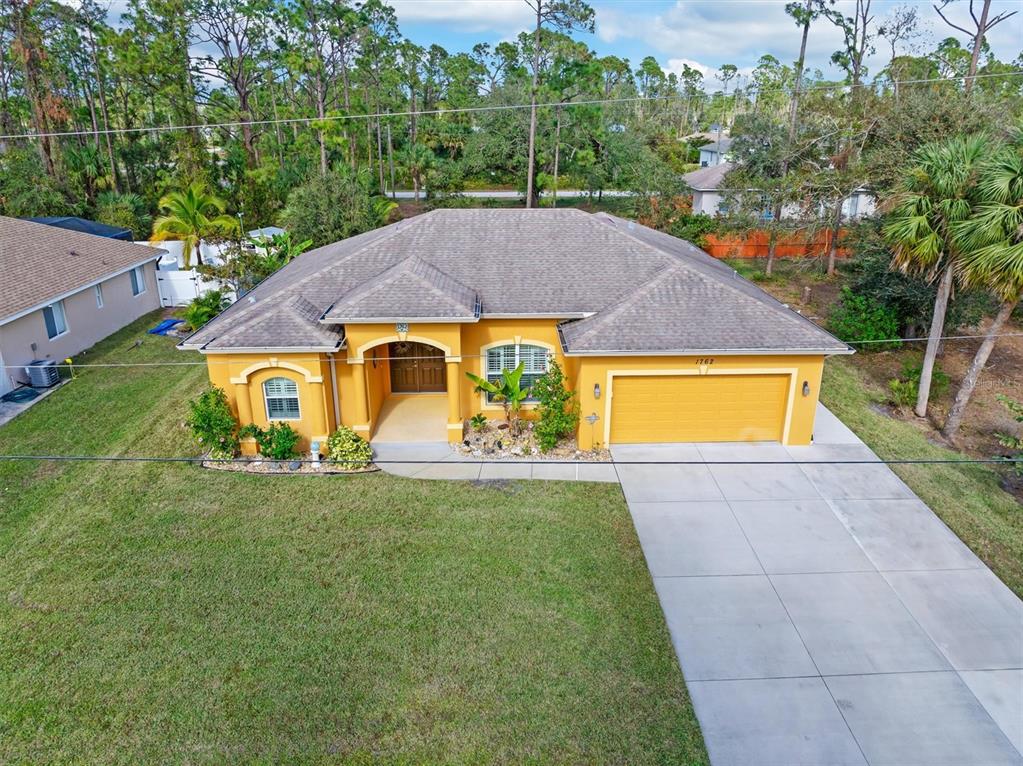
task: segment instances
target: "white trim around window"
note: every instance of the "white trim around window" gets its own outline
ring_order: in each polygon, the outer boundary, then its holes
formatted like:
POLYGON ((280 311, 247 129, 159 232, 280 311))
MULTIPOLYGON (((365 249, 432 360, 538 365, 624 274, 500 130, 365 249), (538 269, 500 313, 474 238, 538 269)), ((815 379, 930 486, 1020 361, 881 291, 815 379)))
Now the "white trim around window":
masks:
POLYGON ((263 382, 262 386, 264 397, 267 421, 281 420, 301 420, 298 386, 294 381, 284 377, 274 377, 263 382))
POLYGON ((103 293, 102 284, 96 284, 94 287, 94 292, 96 301, 97 309, 102 309, 104 306, 104 298, 103 293))
POLYGON ((61 300, 47 306, 43 307, 42 312, 45 326, 48 338, 52 340, 62 336, 68 332, 68 328, 65 310, 63 301, 61 300))
MULTIPOLYGON (((492 382, 499 380, 504 369, 513 370, 522 362, 523 366, 522 386, 531 386, 536 379, 547 372, 554 350, 550 345, 542 342, 523 339, 518 342, 508 341, 490 344, 481 349, 481 358, 482 376, 492 382)), ((488 394, 482 394, 483 405, 489 409, 498 406, 491 402, 488 394)), ((536 402, 536 398, 530 397, 524 400, 524 404, 532 404, 536 402)))
POLYGON ((132 296, 138 296, 144 294, 146 291, 146 286, 143 266, 137 266, 130 271, 129 274, 131 284, 132 296))

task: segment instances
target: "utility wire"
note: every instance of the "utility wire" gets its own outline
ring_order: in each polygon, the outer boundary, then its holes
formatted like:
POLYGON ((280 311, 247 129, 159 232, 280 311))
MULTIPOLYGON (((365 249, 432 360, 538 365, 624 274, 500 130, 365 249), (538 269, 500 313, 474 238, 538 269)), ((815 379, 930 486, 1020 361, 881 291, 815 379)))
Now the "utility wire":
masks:
MULTIPOLYGON (((332 115, 321 117, 300 117, 176 125, 164 125, 67 131, 36 132, 0 135, 0 141, 9 140, 128 134, 272 125, 303 124, 380 118, 411 117, 451 114, 465 114, 494 111, 507 111, 532 108, 532 104, 497 104, 481 106, 444 108, 358 114, 332 115)), ((537 103, 537 108, 562 108, 610 104, 622 104, 652 102, 669 102, 690 100, 694 97, 680 94, 672 94, 661 96, 642 96, 571 101, 552 101, 537 103)), ((1023 77, 1023 71, 1002 73, 985 73, 959 76, 889 81, 893 84, 906 85, 955 82, 993 77, 1023 77)), ((873 88, 875 84, 854 86, 850 84, 821 84, 801 87, 800 94, 811 91, 842 90, 857 88, 873 88)), ((792 93, 791 87, 750 91, 758 96, 771 93, 792 93)))
MULTIPOLYGON (((163 367, 229 365, 239 363, 231 360, 207 360, 196 361, 134 362, 99 363, 73 363, 60 362, 48 366, 79 369, 102 368, 163 367)), ((993 336, 981 335, 964 335, 942 336, 937 339, 941 341, 983 339, 989 337, 999 338, 1012 337, 1023 337, 1023 333, 1001 333, 993 336)), ((885 343, 898 343, 927 342, 929 337, 854 341, 842 341, 850 345, 885 343)), ((400 357, 363 357, 365 362, 389 361, 400 360, 410 361, 441 360, 442 356, 404 356, 400 357)), ((320 357, 315 358, 288 358, 290 362, 319 363, 324 360, 320 357)), ((22 364, 20 365, 0 365, 0 369, 21 369, 32 365, 22 364)), ((461 358, 485 358, 485 354, 463 354, 457 355, 461 358)), ((347 363, 347 357, 337 357, 338 363, 347 363)), ((279 351, 268 351, 267 353, 284 353, 279 351)))
POLYGON ((274 460, 261 456, 257 458, 228 458, 153 456, 135 456, 0 454, 0 462, 41 461, 64 462, 164 463, 191 464, 215 463, 224 464, 248 464, 254 461, 309 464, 418 465, 451 465, 463 463, 480 464, 557 465, 676 465, 680 466, 699 465, 929 465, 986 464, 1012 464, 1023 463, 1023 458, 970 458, 958 459, 920 458, 898 459, 796 460, 756 461, 713 461, 691 460, 687 461, 625 460, 593 461, 546 460, 470 459, 455 462, 449 459, 409 459, 405 460, 385 459, 331 461, 303 458, 291 460, 274 460))

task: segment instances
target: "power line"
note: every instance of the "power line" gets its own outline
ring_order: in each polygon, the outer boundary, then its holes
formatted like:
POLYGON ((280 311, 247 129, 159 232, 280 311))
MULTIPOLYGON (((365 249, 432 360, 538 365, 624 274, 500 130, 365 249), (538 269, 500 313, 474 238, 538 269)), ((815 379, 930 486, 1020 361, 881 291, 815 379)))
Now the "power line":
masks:
MULTIPOLYGON (((111 128, 88 130, 40 132, 0 135, 0 140, 9 140, 131 134, 219 128, 229 128, 345 121, 377 118, 412 117, 452 114, 465 114, 494 111, 507 111, 532 108, 532 104, 499 104, 473 107, 460 107, 359 114, 331 115, 320 117, 302 117, 187 124, 124 128, 111 128)), ((642 96, 571 101, 552 101, 537 103, 537 108, 563 108, 583 106, 653 102, 668 102, 690 100, 694 97, 680 94, 671 94, 662 96, 642 96)), ((996 77, 1023 77, 1023 71, 1002 73, 986 73, 945 77, 888 81, 896 85, 908 85, 955 82, 996 77)), ((820 84, 800 87, 801 95, 811 91, 836 90, 851 90, 855 88, 870 88, 874 85, 830 84, 820 84)), ((793 88, 751 89, 745 94, 793 93, 793 88)))
MULTIPOLYGON (((71 363, 61 362, 46 366, 80 369, 101 368, 165 367, 222 365, 239 364, 231 360, 213 360, 207 359, 199 361, 133 362, 97 363, 71 363)), ((938 337, 939 341, 958 340, 971 340, 988 338, 1023 337, 1023 333, 1001 333, 993 336, 981 335, 955 335, 938 337)), ((853 341, 842 341, 850 345, 885 343, 897 343, 928 342, 928 337, 853 341)), ((439 356, 414 356, 389 357, 363 357, 366 362, 403 360, 433 360, 443 358, 439 356)), ((315 358, 288 358, 292 362, 319 363, 323 361, 322 357, 315 358)), ((29 364, 13 365, 0 365, 0 369, 24 369, 29 364)), ((458 357, 475 359, 486 358, 485 354, 462 354, 458 357)), ((346 361, 348 357, 338 357, 338 361, 346 361)), ((692 353, 714 353, 700 351, 692 353)), ((279 351, 269 352, 267 353, 284 353, 279 351)))
MULTIPOLYGON (((604 461, 482 459, 468 458, 462 462, 474 464, 561 465, 675 465, 679 466, 750 465, 950 465, 967 464, 1012 464, 1023 463, 1023 457, 1007 458, 971 458, 953 459, 931 458, 818 460, 733 461, 723 460, 714 461, 692 460, 667 461, 649 460, 613 460, 604 461)), ((315 463, 332 465, 345 464, 380 465, 455 465, 450 459, 409 459, 405 460, 383 459, 331 461, 326 459, 318 460, 304 458, 276 460, 260 456, 256 458, 215 458, 211 457, 68 455, 0 454, 0 462, 23 462, 30 461, 75 462, 150 463, 194 464, 212 463, 225 464, 248 464, 256 461, 307 464, 315 463)))

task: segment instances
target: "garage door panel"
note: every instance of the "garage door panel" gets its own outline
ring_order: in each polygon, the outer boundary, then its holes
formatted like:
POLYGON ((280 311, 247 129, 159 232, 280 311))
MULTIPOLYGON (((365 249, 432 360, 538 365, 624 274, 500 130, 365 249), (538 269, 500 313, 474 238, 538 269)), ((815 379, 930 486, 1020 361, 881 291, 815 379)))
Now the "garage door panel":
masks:
POLYGON ((782 438, 790 378, 785 374, 752 375, 614 376, 612 391, 611 443, 727 441, 780 441, 782 438))

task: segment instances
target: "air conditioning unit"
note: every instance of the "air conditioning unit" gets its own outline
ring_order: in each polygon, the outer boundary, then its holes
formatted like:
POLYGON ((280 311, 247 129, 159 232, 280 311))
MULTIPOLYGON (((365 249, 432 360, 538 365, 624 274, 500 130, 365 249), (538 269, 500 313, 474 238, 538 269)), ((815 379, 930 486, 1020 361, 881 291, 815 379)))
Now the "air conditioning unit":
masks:
POLYGON ((28 376, 30 385, 37 388, 46 388, 56 385, 59 381, 59 370, 54 360, 32 360, 25 368, 25 374, 28 376))

